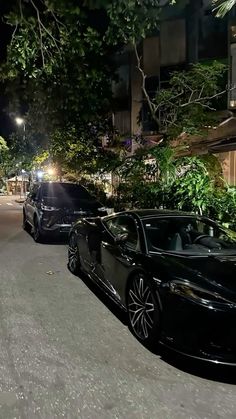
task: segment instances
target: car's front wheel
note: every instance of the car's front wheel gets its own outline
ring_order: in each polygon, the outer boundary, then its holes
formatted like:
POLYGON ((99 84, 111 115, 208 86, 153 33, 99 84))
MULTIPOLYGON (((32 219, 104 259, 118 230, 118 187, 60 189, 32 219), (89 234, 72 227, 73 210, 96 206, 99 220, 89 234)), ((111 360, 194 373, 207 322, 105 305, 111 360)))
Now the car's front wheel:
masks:
POLYGON ((75 275, 77 275, 80 271, 81 266, 80 261, 79 251, 77 243, 76 235, 73 233, 72 233, 69 238, 68 257, 68 267, 71 272, 75 275))
POLYGON ((33 233, 33 237, 35 241, 35 242, 40 243, 43 241, 43 237, 42 232, 41 232, 39 223, 37 218, 35 216, 34 222, 33 233))
POLYGON ((129 326, 134 335, 147 346, 152 346, 158 343, 160 332, 160 310, 154 290, 144 274, 137 274, 128 282, 127 297, 127 308, 128 312, 129 326))

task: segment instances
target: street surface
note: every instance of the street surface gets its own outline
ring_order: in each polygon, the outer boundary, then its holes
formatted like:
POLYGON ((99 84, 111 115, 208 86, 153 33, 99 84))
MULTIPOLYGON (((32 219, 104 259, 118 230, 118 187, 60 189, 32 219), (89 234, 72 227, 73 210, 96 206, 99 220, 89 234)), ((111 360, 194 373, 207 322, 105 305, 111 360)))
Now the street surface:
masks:
POLYGON ((53 244, 36 244, 28 233, 21 229, 22 213, 22 206, 14 201, 14 197, 0 197, 0 397, 0 419, 66 418, 107 419, 117 418, 132 419, 236 419, 236 369, 211 368, 185 360, 178 360, 173 354, 161 353, 153 354, 143 347, 130 333, 125 323, 126 319, 113 304, 109 303, 88 281, 74 277, 67 269, 67 249, 65 243, 53 244))

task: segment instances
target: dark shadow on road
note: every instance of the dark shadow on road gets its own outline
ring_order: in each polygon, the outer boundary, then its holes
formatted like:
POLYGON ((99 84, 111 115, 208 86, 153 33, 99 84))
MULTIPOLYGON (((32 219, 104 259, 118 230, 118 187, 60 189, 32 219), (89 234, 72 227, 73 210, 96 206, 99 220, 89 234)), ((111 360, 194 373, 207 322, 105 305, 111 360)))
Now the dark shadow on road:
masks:
MULTIPOLYGON (((182 355, 180 355, 169 349, 168 349, 161 345, 157 345, 156 349, 151 349, 141 343, 147 350, 160 357, 165 362, 177 369, 189 374, 205 379, 228 384, 236 384, 236 367, 230 366, 225 366, 218 364, 214 364, 203 361, 191 359, 182 355)), ((79 277, 90 290, 109 310, 109 311, 119 319, 123 325, 128 325, 127 313, 122 310, 113 300, 106 295, 102 289, 87 276, 85 274, 81 273, 79 277)))
POLYGON ((128 324, 127 319, 127 313, 121 308, 109 297, 108 297, 102 289, 87 276, 83 273, 80 273, 79 277, 90 290, 109 310, 114 315, 120 320, 122 324, 126 325, 128 324))
POLYGON ((60 238, 45 238, 42 242, 42 244, 53 245, 67 245, 68 243, 68 238, 62 237, 58 237, 60 238))
MULTIPOLYGON (((62 234, 64 235, 54 236, 56 235, 48 236, 44 237, 40 244, 55 245, 67 245, 68 243, 68 235, 66 234, 62 234)), ((26 234, 34 241, 31 229, 29 228, 28 227, 25 231, 26 234)))

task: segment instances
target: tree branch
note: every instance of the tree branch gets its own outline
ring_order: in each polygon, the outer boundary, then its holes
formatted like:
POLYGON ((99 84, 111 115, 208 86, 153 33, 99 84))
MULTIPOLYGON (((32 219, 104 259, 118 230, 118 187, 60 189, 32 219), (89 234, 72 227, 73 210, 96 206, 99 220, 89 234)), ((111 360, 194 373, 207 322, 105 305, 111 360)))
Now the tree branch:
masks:
POLYGON ((12 44, 16 33, 18 28, 18 22, 15 26, 14 30, 12 34, 11 41, 10 43, 12 44))
POLYGON ((137 67, 142 77, 142 90, 144 94, 145 98, 147 102, 153 118, 155 122, 159 125, 160 125, 160 121, 158 117, 156 116, 156 112, 158 108, 155 107, 155 104, 153 104, 147 92, 145 85, 146 76, 141 66, 141 60, 138 53, 137 48, 137 46, 135 40, 132 41, 137 62, 137 67))
POLYGON ((35 4, 33 0, 30 0, 30 2, 34 8, 36 12, 37 16, 38 23, 40 28, 40 39, 42 34, 41 30, 43 29, 49 36, 52 40, 60 55, 61 55, 60 48, 59 50, 58 44, 60 41, 55 38, 51 33, 45 26, 42 22, 40 16, 39 10, 35 4))
MULTIPOLYGON (((222 91, 211 96, 207 96, 203 97, 200 96, 202 91, 201 89, 201 91, 198 98, 187 102, 180 105, 179 106, 183 108, 190 105, 195 104, 200 104, 200 105, 209 107, 210 108, 208 109, 213 109, 208 106, 210 105, 203 104, 202 102, 207 101, 213 100, 213 99, 218 97, 221 96, 227 92, 227 90, 222 91)), ((228 90, 231 90, 236 89, 234 88, 230 89, 228 90)))

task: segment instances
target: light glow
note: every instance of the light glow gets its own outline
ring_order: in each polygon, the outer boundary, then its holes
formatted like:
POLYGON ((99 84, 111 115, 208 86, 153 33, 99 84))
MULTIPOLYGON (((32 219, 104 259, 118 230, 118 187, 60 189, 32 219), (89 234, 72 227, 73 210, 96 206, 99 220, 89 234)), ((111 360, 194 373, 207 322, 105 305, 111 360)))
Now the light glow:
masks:
POLYGON ((48 171, 49 176, 50 175, 54 175, 55 173, 55 169, 53 168, 49 168, 48 171))
POLYGON ((20 125, 24 124, 24 119, 20 117, 16 117, 15 120, 16 124, 20 126, 20 125))

